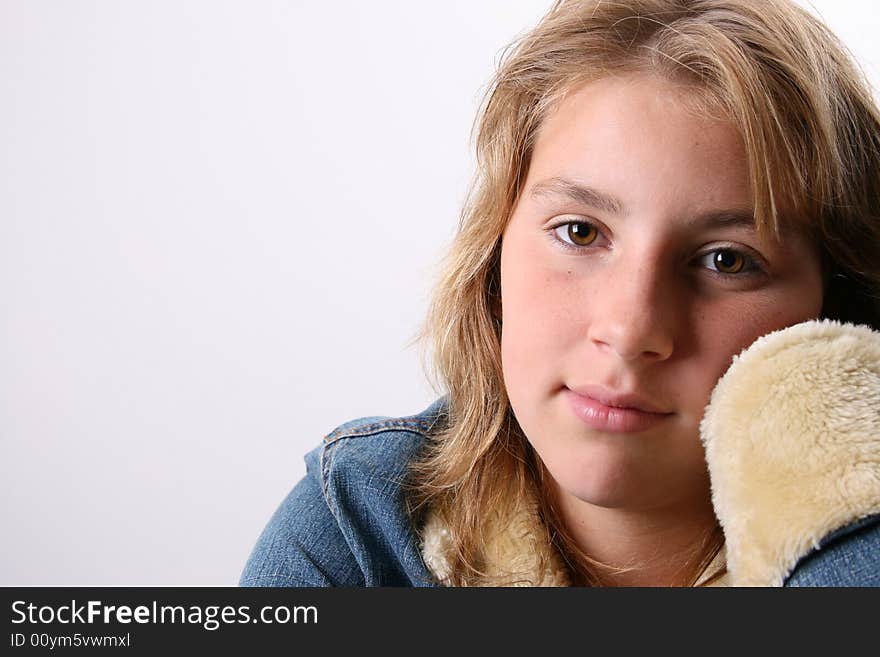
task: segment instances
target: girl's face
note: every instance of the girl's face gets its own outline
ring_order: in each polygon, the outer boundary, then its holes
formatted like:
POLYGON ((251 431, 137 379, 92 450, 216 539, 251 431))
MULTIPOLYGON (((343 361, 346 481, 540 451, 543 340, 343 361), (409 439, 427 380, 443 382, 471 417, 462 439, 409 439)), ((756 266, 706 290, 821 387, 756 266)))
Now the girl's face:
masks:
POLYGON ((818 316, 823 303, 819 253, 802 234, 784 231, 781 243, 760 241, 752 223, 753 208, 744 146, 732 124, 698 117, 686 106, 687 90, 648 74, 610 78, 588 83, 562 101, 545 122, 537 139, 526 183, 503 236, 501 256, 502 350, 504 382, 517 420, 563 494, 597 506, 641 510, 706 505, 710 491, 698 426, 714 386, 735 355, 763 334, 818 316))

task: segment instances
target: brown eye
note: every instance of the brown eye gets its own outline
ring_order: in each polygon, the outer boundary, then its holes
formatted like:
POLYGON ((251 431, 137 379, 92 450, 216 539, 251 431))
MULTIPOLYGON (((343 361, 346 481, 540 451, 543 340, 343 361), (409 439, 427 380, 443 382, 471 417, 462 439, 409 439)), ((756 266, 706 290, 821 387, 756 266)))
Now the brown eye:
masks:
POLYGON ((743 255, 734 251, 726 249, 715 251, 712 255, 713 264, 716 270, 722 273, 729 274, 739 273, 745 266, 746 262, 743 255))
POLYGON ((598 235, 598 230, 591 224, 580 222, 568 223, 568 236, 575 245, 582 246, 587 246, 594 242, 598 235))

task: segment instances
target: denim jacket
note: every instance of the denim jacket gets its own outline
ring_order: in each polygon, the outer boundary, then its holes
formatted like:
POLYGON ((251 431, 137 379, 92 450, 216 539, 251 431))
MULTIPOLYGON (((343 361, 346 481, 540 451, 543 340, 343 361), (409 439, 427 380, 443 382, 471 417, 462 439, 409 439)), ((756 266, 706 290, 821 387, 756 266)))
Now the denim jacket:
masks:
MULTIPOLYGON (((729 572, 721 581, 727 585, 820 586, 880 586, 880 334, 864 328, 827 322, 808 322, 761 338, 736 359, 714 390, 701 427, 712 484, 713 503, 726 540, 724 555, 729 572), (799 401, 788 406, 777 402, 781 398, 799 401)), ((370 417, 347 422, 326 436, 322 444, 306 455, 307 473, 277 509, 253 549, 239 581, 241 586, 434 586, 445 583, 445 527, 429 513, 416 528, 408 515, 403 484, 409 465, 434 427, 445 420, 445 399, 439 399, 419 414, 402 418, 370 417)), ((499 562, 488 566, 500 572, 517 572, 516 581, 540 585, 565 585, 566 577, 561 572, 536 572, 532 553, 553 548, 540 544, 537 513, 527 510, 519 517, 505 519, 486 540, 516 546, 513 551, 494 550, 499 562)))
POLYGON ((442 417, 445 401, 441 398, 420 414, 404 418, 368 417, 345 423, 326 436, 320 446, 306 455, 307 474, 293 489, 273 515, 254 548, 241 577, 241 586, 433 586, 433 579, 420 555, 420 541, 411 525, 401 484, 410 462, 419 450, 432 426, 442 417))

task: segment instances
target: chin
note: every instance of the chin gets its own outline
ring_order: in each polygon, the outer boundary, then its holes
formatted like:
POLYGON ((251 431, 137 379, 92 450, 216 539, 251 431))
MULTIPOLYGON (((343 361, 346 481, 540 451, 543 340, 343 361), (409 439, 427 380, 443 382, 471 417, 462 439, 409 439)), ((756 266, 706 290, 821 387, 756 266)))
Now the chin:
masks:
POLYGON ((628 486, 623 482, 607 481, 592 481, 590 485, 586 485, 582 482, 572 482, 567 486, 565 482, 557 482, 562 490, 580 501, 593 506, 605 508, 625 508, 637 506, 641 506, 639 497, 645 490, 633 490, 633 486, 628 486))
POLYGON ((590 450, 590 454, 580 454, 576 457, 569 453, 563 453, 557 458, 544 461, 560 492, 565 495, 574 497, 583 502, 600 507, 615 508, 630 506, 646 495, 650 485, 646 486, 646 478, 639 475, 639 468, 618 451, 609 455, 608 450, 590 450))

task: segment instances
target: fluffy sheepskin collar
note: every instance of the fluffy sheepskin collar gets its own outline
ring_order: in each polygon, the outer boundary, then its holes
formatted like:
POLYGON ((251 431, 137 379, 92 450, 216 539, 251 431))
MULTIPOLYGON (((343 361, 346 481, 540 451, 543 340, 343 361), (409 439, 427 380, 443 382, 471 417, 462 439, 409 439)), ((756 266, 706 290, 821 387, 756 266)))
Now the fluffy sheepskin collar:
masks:
MULTIPOLYGON (((863 517, 880 512, 880 334, 865 327, 824 320, 806 322, 761 337, 737 357, 715 387, 700 427, 711 481, 713 505, 726 539, 725 547, 698 580, 699 585, 727 565, 727 573, 712 584, 739 586, 780 586, 796 564, 828 534, 863 517)), ((571 583, 561 557, 545 537, 534 500, 525 500, 510 517, 491 517, 486 526, 486 568, 488 575, 506 577, 511 585, 565 586, 571 583)), ((450 535, 438 515, 429 513, 422 531, 422 552, 426 565, 441 582, 448 581, 450 535)))

